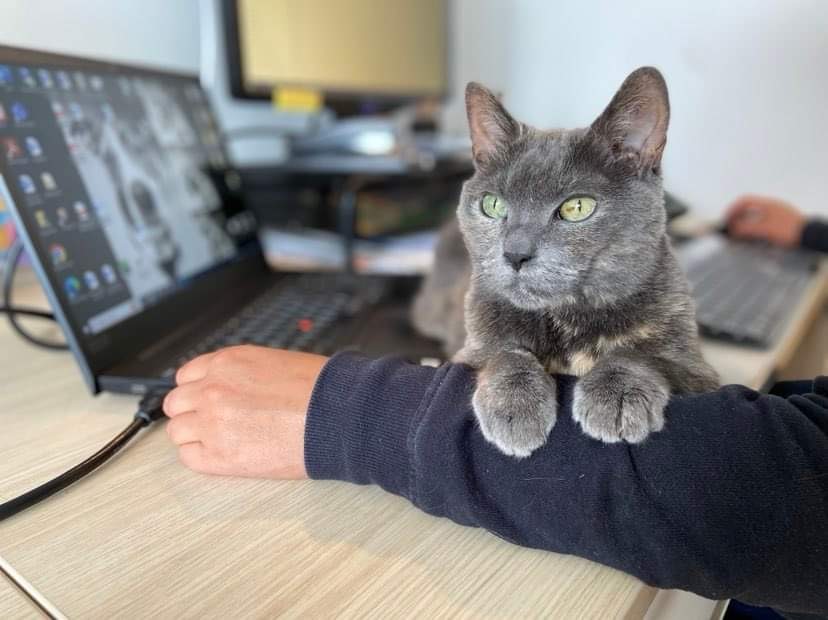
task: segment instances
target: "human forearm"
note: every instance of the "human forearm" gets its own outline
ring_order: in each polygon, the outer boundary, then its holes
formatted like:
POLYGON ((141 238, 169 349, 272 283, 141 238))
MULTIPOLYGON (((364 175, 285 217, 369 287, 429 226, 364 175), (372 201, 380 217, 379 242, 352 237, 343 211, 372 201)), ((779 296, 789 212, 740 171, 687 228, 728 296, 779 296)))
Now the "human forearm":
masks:
POLYGON ((828 253, 828 221, 816 219, 811 219, 804 226, 801 237, 801 246, 806 249, 821 252, 828 253))
POLYGON ((406 497, 423 510, 461 523, 485 528, 517 544, 574 554, 622 569, 653 585, 691 590, 715 599, 731 596, 792 610, 828 612, 828 536, 818 516, 828 513, 828 398, 782 400, 732 386, 710 395, 672 400, 665 430, 639 446, 602 444, 584 436, 571 420, 572 378, 558 378, 560 416, 547 445, 527 460, 505 457, 487 443, 477 428, 469 401, 474 388, 473 375, 463 366, 449 365, 435 371, 389 359, 374 361, 342 355, 328 364, 317 382, 308 417, 305 453, 310 476, 376 484, 406 497))

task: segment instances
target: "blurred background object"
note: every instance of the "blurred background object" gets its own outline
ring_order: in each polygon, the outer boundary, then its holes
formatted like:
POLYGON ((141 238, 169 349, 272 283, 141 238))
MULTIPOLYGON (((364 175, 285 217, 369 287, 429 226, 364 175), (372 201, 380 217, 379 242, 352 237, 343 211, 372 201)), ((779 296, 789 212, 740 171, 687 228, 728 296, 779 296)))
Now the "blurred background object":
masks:
MULTIPOLYGON (((543 127, 584 125, 592 121, 624 76, 638 65, 653 64, 663 71, 669 84, 673 112, 664 164, 666 187, 706 218, 718 219, 735 196, 748 192, 782 197, 809 214, 828 214, 824 173, 828 157, 828 118, 823 111, 828 88, 822 69, 828 62, 828 4, 818 0, 738 0, 728 3, 706 0, 693 3, 649 0, 625 3, 591 0, 576 3, 553 0, 449 0, 449 97, 441 115, 445 131, 466 132, 461 88, 468 80, 477 80, 500 92, 514 115, 543 127)), ((4 0, 0 39, 9 44, 202 72, 225 130, 251 125, 276 127, 289 136, 308 130, 308 118, 293 113, 275 117, 268 102, 232 100, 223 70, 220 0, 62 0, 4 0)), ((232 146, 231 153, 237 162, 277 162, 287 155, 285 138, 265 134, 232 146)))

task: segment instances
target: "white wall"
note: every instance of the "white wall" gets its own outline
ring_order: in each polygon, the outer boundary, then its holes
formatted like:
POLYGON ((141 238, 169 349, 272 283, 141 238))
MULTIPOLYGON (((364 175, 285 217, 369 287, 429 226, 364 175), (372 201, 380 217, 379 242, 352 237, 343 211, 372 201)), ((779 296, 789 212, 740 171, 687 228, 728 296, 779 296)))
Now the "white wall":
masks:
POLYGON ((0 43, 4 44, 99 58, 146 64, 194 72, 199 68, 199 20, 197 0, 0 0, 0 43))
POLYGON ((706 216, 716 217, 730 200, 742 192, 766 193, 786 198, 810 213, 828 214, 828 4, 822 0, 640 1, 486 0, 463 28, 466 37, 475 39, 480 55, 475 66, 461 67, 456 80, 481 79, 505 90, 505 102, 517 117, 542 127, 586 126, 598 115, 628 73, 639 65, 655 65, 665 73, 671 95, 672 117, 664 165, 666 186, 706 216), (491 18, 508 9, 510 19, 492 25, 491 18), (502 69, 504 55, 508 71, 502 69))
POLYGON ((482 82, 496 92, 505 92, 511 84, 511 36, 501 37, 492 33, 514 33, 514 3, 508 0, 448 0, 450 4, 449 18, 450 22, 449 52, 450 60, 450 98, 445 108, 442 121, 445 129, 451 132, 468 132, 463 96, 466 82, 474 80, 482 82))

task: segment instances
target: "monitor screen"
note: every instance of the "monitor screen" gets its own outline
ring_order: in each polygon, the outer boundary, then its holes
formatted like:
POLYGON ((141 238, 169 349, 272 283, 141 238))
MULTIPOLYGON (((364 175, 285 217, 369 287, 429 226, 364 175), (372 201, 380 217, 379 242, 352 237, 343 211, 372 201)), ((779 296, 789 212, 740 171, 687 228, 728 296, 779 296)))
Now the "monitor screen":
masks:
POLYGON ((325 96, 395 98, 440 97, 446 87, 446 9, 444 0, 340 0, 230 0, 234 13, 230 18, 235 24, 242 87, 248 93, 270 94, 274 87, 305 87, 324 92, 325 96))
POLYGON ((219 198, 207 174, 208 166, 223 166, 224 158, 217 127, 196 79, 164 74, 135 73, 5 62, 0 58, 0 167, 7 197, 14 202, 19 217, 69 318, 81 333, 90 337, 109 329, 185 286, 191 278, 235 258, 240 243, 228 231, 219 198))

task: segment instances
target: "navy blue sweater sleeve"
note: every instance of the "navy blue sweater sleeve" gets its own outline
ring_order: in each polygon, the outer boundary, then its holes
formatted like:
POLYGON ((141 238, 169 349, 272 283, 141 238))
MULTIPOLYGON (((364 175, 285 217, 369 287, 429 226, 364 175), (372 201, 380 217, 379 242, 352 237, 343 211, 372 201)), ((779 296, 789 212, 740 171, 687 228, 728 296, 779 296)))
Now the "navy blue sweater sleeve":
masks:
POLYGON ((807 222, 803 230, 801 240, 801 247, 820 252, 828 253, 828 222, 814 219, 807 222))
POLYGON ((810 384, 810 393, 783 398, 732 385, 706 395, 673 398, 668 408, 666 429, 639 445, 605 445, 584 435, 570 417, 574 378, 558 376, 560 411, 547 445, 522 461, 503 455, 485 441, 476 425, 470 402, 475 374, 465 366, 448 364, 436 369, 413 365, 396 358, 370 360, 354 354, 338 354, 326 364, 315 386, 306 427, 306 464, 310 477, 376 485, 407 498, 424 511, 465 525, 481 527, 516 544, 577 555, 627 572, 656 587, 685 589, 713 599, 734 598, 791 612, 828 615, 828 377, 810 384))

